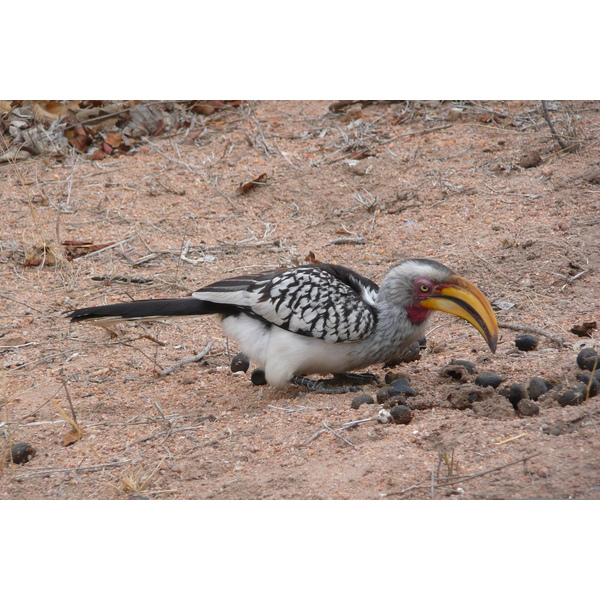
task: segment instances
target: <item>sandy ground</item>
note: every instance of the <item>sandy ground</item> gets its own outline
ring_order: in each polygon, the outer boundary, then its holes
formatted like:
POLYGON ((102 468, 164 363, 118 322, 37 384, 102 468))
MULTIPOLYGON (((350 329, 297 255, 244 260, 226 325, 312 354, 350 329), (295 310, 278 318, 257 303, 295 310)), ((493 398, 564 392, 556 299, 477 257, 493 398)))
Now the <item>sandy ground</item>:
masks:
POLYGON ((87 156, 69 146, 0 164, 1 247, 0 342, 3 379, 0 424, 4 454, 17 443, 30 444, 36 456, 20 465, 4 461, 0 475, 0 497, 12 499, 437 499, 600 498, 600 400, 594 396, 575 406, 560 406, 553 391, 516 409, 505 397, 488 389, 473 402, 466 393, 478 373, 491 370, 505 379, 498 390, 539 376, 568 390, 582 372, 574 360, 582 346, 598 347, 598 330, 579 338, 572 327, 600 320, 600 102, 550 102, 550 116, 561 139, 576 143, 575 151, 561 153, 537 102, 364 102, 329 110, 333 102, 276 102, 231 103, 207 115, 173 104, 157 105, 165 111, 164 127, 143 134, 130 129, 131 146, 122 151, 88 160, 99 135, 124 133, 119 121, 97 132, 87 156), (60 315, 71 308, 143 298, 181 296, 222 277, 303 263, 312 252, 317 260, 346 265, 379 282, 392 264, 406 257, 434 258, 485 290, 502 324, 540 329, 538 349, 524 353, 514 346, 521 331, 502 327, 498 352, 493 356, 475 329, 450 315, 438 315, 419 360, 388 369, 374 368, 382 383, 363 387, 374 398, 388 372, 405 374, 418 395, 406 400, 413 412, 410 424, 378 423, 379 403, 350 407, 355 394, 320 395, 253 385, 248 374, 232 373, 229 364, 237 349, 212 318, 120 327, 118 339, 95 327, 68 324, 60 315), (456 381, 443 368, 457 359, 473 361, 476 371, 456 381), (203 359, 160 377, 160 371, 211 346, 203 359), (69 261, 83 250, 64 241, 114 245, 69 261))

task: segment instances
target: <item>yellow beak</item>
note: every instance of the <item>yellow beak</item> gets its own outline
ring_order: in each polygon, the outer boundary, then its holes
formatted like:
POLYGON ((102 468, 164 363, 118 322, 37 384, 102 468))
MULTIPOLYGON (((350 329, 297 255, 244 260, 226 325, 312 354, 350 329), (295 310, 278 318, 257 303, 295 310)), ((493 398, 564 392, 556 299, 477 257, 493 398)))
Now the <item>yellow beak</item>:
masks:
POLYGON ((496 351, 498 335, 498 325, 490 303, 479 289, 466 279, 453 275, 438 287, 438 291, 428 298, 420 302, 421 306, 428 309, 443 311, 461 317, 473 325, 481 334, 487 342, 492 353, 496 351))

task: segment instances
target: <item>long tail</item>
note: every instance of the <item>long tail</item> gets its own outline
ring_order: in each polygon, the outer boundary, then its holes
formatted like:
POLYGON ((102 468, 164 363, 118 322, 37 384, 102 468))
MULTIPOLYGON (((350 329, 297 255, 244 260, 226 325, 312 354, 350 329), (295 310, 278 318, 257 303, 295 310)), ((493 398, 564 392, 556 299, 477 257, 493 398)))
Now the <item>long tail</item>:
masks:
POLYGON ((140 320, 147 321, 166 318, 189 317, 208 314, 229 312, 226 306, 189 297, 188 298, 170 299, 144 300, 83 308, 68 313, 64 316, 74 322, 86 321, 93 324, 102 325, 108 325, 124 321, 140 320))

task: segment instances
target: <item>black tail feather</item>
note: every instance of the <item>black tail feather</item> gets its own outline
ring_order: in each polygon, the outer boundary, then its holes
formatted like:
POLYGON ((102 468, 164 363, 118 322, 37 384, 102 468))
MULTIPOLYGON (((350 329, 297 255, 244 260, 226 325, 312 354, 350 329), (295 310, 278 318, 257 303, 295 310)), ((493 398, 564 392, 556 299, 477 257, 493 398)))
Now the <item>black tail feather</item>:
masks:
POLYGON ((151 320, 159 318, 180 317, 219 313, 227 313, 231 311, 231 307, 188 297, 189 298, 145 300, 83 308, 67 313, 65 316, 74 322, 96 320, 104 323, 131 320, 151 320))

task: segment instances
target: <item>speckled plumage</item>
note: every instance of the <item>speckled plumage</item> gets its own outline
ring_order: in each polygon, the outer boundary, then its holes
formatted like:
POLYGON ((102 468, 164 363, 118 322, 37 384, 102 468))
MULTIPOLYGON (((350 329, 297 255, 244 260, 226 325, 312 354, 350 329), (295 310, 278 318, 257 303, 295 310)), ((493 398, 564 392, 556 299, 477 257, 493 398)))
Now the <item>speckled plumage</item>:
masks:
POLYGON ((272 385, 283 386, 295 376, 316 373, 336 373, 365 368, 372 364, 390 362, 400 359, 409 346, 425 333, 429 312, 425 310, 423 320, 412 322, 406 309, 415 303, 414 282, 423 277, 437 285, 453 274, 451 270, 437 262, 423 259, 405 260, 390 270, 379 287, 370 280, 345 267, 320 263, 222 280, 195 291, 190 299, 154 300, 80 309, 69 314, 73 321, 89 320, 101 325, 123 320, 163 318, 173 316, 193 316, 212 313, 220 314, 224 332, 239 343, 242 350, 253 361, 264 368, 267 381, 272 385))

